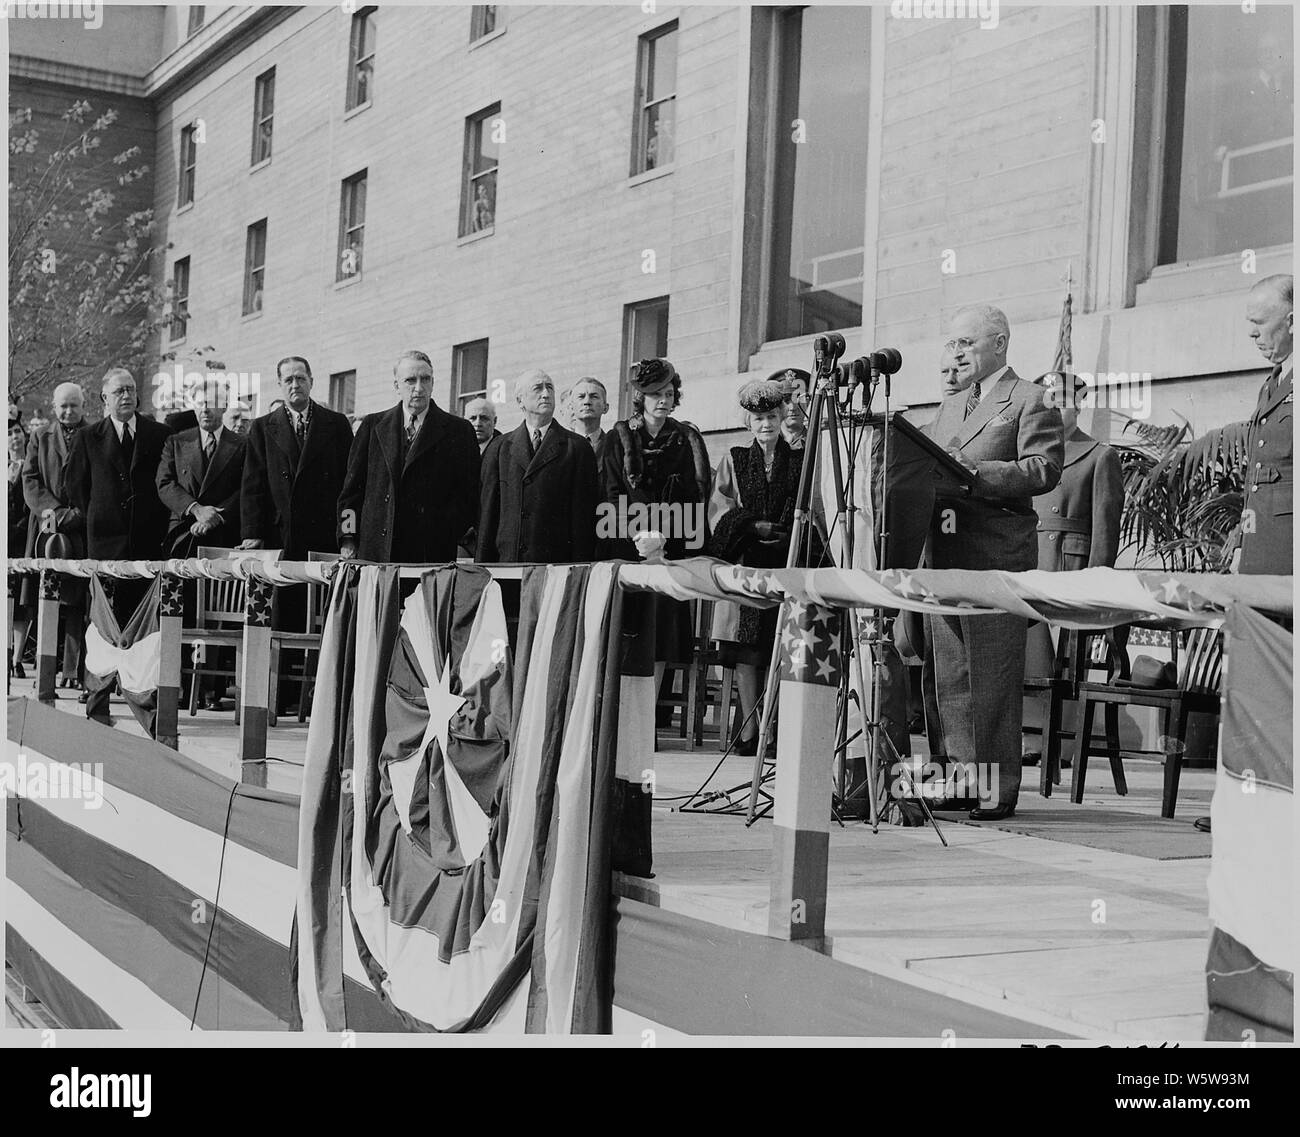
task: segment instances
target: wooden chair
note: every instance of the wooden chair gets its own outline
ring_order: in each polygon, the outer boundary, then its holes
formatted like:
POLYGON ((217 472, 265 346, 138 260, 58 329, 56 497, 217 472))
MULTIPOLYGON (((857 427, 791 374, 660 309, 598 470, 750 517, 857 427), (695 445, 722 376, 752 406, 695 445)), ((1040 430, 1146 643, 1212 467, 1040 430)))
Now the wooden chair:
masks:
MULTIPOLYGON (((1082 803, 1094 715, 1098 705, 1117 709, 1122 705, 1155 707, 1163 710, 1164 774, 1161 817, 1173 818, 1190 715, 1195 712, 1219 715, 1220 706, 1219 690, 1223 657, 1223 637, 1220 629, 1196 628, 1177 633, 1171 640, 1176 683, 1170 688, 1143 688, 1105 683, 1080 683, 1079 696, 1082 702, 1080 727, 1076 735, 1070 798, 1076 803, 1082 803)), ((1127 793, 1117 739, 1107 741, 1117 793, 1127 793)))
MULTIPOLYGON (((189 713, 193 718, 197 713, 198 696, 204 675, 216 675, 238 684, 242 649, 246 589, 243 581, 199 578, 195 581, 195 613, 193 626, 182 626, 181 643, 191 645, 189 713), (235 662, 232 669, 209 666, 208 649, 222 647, 233 648, 235 662)), ((199 547, 195 555, 202 559, 229 559, 235 551, 227 548, 199 547)), ((239 722, 239 702, 235 701, 235 721, 239 722)))
MULTIPOLYGON (((1058 635, 1051 676, 1027 676, 1024 682, 1024 696, 1039 700, 1042 746, 1040 761, 1040 795, 1050 798, 1054 786, 1059 785, 1063 739, 1074 736, 1063 728, 1064 704, 1079 700, 1079 686, 1093 669, 1106 668, 1108 682, 1129 677, 1129 666, 1127 654, 1113 630, 1104 632, 1085 632, 1062 628, 1058 635)), ((1117 790, 1122 794, 1127 792, 1122 766, 1118 764, 1118 705, 1107 705, 1104 714, 1108 750, 1113 754, 1112 769, 1117 772, 1117 790)))

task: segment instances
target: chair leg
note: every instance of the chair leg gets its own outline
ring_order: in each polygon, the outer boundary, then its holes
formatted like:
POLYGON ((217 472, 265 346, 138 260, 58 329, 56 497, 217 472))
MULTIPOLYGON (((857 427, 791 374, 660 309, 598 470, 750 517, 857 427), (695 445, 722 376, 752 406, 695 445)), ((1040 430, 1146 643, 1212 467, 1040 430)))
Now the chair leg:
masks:
POLYGON ((695 726, 696 706, 699 695, 699 687, 698 668, 693 660, 687 667, 685 679, 686 693, 686 701, 683 710, 683 735, 687 741, 687 750, 693 750, 697 744, 695 726))
POLYGON ((1112 777, 1117 795, 1126 796, 1128 791, 1119 742, 1119 704, 1107 703, 1104 707, 1104 730, 1112 777))
POLYGON ((1165 764, 1161 816, 1170 819, 1174 817, 1183 756, 1186 748, 1185 741, 1190 714, 1185 702, 1179 698, 1171 704, 1166 714, 1165 729, 1165 764))
POLYGON ((189 702, 188 712, 191 717, 195 717, 197 713, 198 692, 200 685, 200 680, 202 672, 201 661, 197 654, 199 650, 198 644, 190 646, 192 651, 189 702))
POLYGON ((1084 695, 1082 702, 1079 727, 1076 733, 1071 783, 1071 801, 1077 804, 1082 803, 1086 779, 1086 765, 1088 756, 1092 726, 1095 714, 1096 704, 1084 695))
POLYGON ((731 727, 732 707, 732 690, 734 678, 734 668, 723 668, 721 674, 722 691, 721 706, 718 725, 719 729, 719 749, 724 752, 729 745, 732 731, 731 727))
POLYGON ((298 720, 300 724, 305 723, 307 716, 308 677, 315 672, 313 665, 315 653, 313 649, 307 649, 303 652, 302 663, 303 669, 300 690, 298 720))
POLYGON ((1061 726, 1064 700, 1059 693, 1050 692, 1049 697, 1044 700, 1044 736, 1041 758, 1040 791, 1043 797, 1050 797, 1054 786, 1060 784, 1061 726))
POLYGON ((273 727, 277 726, 277 717, 276 713, 278 701, 280 650, 279 644, 272 638, 270 654, 269 694, 267 713, 268 726, 273 727))

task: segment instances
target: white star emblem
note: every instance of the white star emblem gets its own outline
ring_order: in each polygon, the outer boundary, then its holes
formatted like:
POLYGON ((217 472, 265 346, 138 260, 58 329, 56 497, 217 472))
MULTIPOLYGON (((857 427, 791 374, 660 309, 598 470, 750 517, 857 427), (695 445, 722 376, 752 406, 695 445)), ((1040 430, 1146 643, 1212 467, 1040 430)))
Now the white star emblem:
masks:
POLYGON ((900 594, 911 597, 921 593, 921 589, 915 584, 911 576, 905 573, 900 573, 898 577, 899 582, 894 589, 900 594))
POLYGON ((1177 579, 1170 577, 1163 582, 1160 587, 1164 603, 1171 604, 1177 600, 1179 591, 1181 586, 1177 579))
POLYGON ((833 670, 829 656, 820 659, 817 663, 817 671, 818 677, 829 681, 833 675, 833 670))
POLYGON ((800 601, 793 601, 790 605, 790 621, 795 624, 803 623, 806 619, 808 610, 808 606, 800 601))
POLYGON ((423 688, 429 716, 418 753, 423 754, 431 742, 436 739, 440 745, 444 761, 449 763, 449 730, 450 722, 467 701, 463 696, 453 694, 450 690, 450 667, 445 667, 440 675, 435 675, 433 684, 423 688))

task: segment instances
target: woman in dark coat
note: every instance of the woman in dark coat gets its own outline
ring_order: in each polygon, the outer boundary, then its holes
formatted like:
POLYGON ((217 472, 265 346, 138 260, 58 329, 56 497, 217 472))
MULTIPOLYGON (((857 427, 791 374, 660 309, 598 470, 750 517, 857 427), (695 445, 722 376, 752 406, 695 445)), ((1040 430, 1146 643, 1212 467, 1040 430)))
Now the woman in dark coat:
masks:
MULTIPOLYGON (((705 441, 694 426, 670 416, 681 401, 681 381, 672 364, 665 359, 641 360, 631 381, 633 415, 617 422, 601 444, 601 494, 609 516, 637 524, 638 506, 673 505, 681 507, 668 516, 672 524, 648 525, 649 532, 633 533, 623 524, 614 525, 614 534, 602 533, 605 555, 634 561, 660 555, 670 559, 703 554, 706 541, 706 510, 711 484, 711 473, 705 441)), ((647 620, 653 619, 655 639, 656 691, 666 662, 685 663, 691 660, 692 640, 688 604, 657 595, 647 594, 639 598, 650 609, 639 614, 647 620)))
MULTIPOLYGON (((787 393, 780 382, 756 379, 741 389, 738 396, 753 440, 749 445, 730 448, 717 468, 709 510, 710 553, 720 559, 752 567, 777 568, 786 566, 803 450, 792 450, 782 431, 788 408, 787 393)), ((712 637, 719 641, 722 665, 736 668, 742 724, 734 754, 751 755, 756 752, 759 722, 756 710, 777 629, 778 608, 760 609, 723 602, 715 605, 712 637)))
MULTIPOLYGON (((10 418, 8 428, 8 555, 10 559, 25 557, 26 553, 29 513, 23 494, 22 471, 28 445, 28 433, 18 418, 10 418)), ((22 661, 30 627, 34 614, 34 604, 27 602, 27 595, 20 595, 13 608, 12 638, 9 673, 16 678, 25 678, 22 661)))

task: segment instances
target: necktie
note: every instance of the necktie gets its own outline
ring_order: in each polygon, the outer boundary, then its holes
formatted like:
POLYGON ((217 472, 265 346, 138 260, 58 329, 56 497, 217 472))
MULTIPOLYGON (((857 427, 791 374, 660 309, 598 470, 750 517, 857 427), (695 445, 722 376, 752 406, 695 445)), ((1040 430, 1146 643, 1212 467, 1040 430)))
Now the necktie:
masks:
POLYGON ((129 423, 124 424, 121 442, 127 465, 130 466, 133 460, 133 450, 134 444, 129 423))
POLYGON ((981 384, 978 379, 972 386, 966 405, 964 418, 968 417, 976 408, 979 404, 981 396, 981 384))
POLYGON ((408 444, 413 441, 418 429, 417 420, 416 416, 412 415, 408 423, 406 431, 406 437, 408 444))
POLYGON ((305 438, 307 430, 307 422, 305 414, 295 414, 295 432, 300 448, 305 442, 305 438))
POLYGON ((215 436, 211 433, 205 433, 205 440, 202 448, 203 464, 203 470, 206 473, 212 459, 215 447, 215 436))
POLYGON ((535 428, 532 433, 532 450, 534 457, 540 448, 542 435, 540 428, 535 428))

